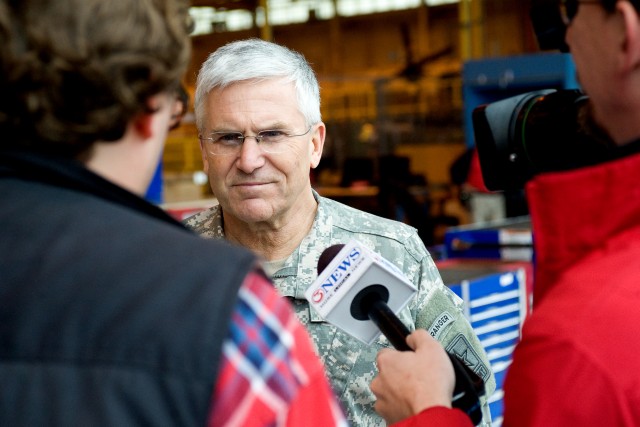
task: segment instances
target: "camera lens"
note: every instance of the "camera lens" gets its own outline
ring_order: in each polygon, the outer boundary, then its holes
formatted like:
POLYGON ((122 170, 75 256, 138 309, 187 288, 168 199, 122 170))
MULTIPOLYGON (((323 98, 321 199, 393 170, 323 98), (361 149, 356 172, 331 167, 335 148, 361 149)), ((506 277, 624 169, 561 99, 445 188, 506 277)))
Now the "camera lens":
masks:
POLYGON ((555 90, 543 90, 523 94, 475 108, 472 116, 475 140, 485 185, 490 190, 519 189, 531 176, 530 168, 525 161, 526 157, 519 142, 522 138, 518 136, 522 131, 522 123, 528 116, 531 106, 539 98, 555 90))
POLYGON ((473 113, 474 136, 486 188, 494 191, 520 189, 535 175, 544 172, 565 170, 597 163, 609 155, 610 145, 608 137, 593 121, 588 97, 579 90, 561 90, 550 89, 530 92, 476 108, 473 113))

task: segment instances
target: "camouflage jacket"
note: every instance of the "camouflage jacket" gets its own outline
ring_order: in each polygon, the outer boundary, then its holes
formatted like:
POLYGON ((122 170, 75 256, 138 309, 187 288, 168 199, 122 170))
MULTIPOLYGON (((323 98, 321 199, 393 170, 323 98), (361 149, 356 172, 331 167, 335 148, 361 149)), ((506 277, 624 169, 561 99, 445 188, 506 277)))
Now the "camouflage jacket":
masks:
MULTIPOLYGON (((292 302, 299 319, 305 324, 317 348, 335 392, 339 396, 351 424, 364 427, 385 426, 385 422, 373 409, 375 398, 368 386, 376 374, 375 358, 380 348, 392 346, 384 336, 380 336, 372 346, 368 346, 322 320, 310 307, 304 296, 305 289, 317 278, 317 265, 320 255, 327 247, 356 239, 399 267, 418 290, 417 295, 398 316, 410 330, 425 328, 450 351, 463 357, 485 381, 488 397, 495 390, 495 381, 485 352, 463 313, 462 300, 444 285, 434 262, 414 228, 402 223, 373 215, 320 196, 314 190, 314 196, 318 202, 318 210, 311 230, 272 278, 277 289, 292 302)), ((211 238, 224 238, 221 209, 218 205, 186 219, 185 224, 203 236, 211 238)), ((490 425, 488 403, 484 399, 484 425, 490 425)))

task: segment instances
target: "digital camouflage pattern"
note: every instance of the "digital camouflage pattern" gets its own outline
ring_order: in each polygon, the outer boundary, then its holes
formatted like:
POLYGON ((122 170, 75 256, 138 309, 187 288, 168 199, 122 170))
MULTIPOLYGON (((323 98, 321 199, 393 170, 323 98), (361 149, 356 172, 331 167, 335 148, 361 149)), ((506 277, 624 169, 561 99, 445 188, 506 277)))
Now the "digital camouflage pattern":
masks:
MULTIPOLYGON (((335 392, 339 396, 352 426, 370 427, 385 426, 385 422, 373 409, 375 398, 368 386, 377 373, 375 358, 380 348, 392 346, 383 335, 371 347, 364 344, 321 319, 310 307, 304 296, 305 291, 317 277, 317 263, 322 252, 331 245, 344 243, 354 238, 399 267, 418 290, 416 296, 398 316, 412 330, 423 328, 429 330, 449 350, 464 358, 485 380, 488 397, 495 390, 495 381, 485 352, 463 313, 462 300, 444 285, 436 266, 415 229, 405 224, 373 215, 320 196, 314 190, 314 195, 319 205, 312 229, 272 278, 277 289, 292 302, 299 319, 307 328, 317 348, 335 392)), ((217 205, 185 220, 187 226, 207 238, 224 238, 221 207, 217 205)), ((485 398, 483 409, 485 415, 483 425, 490 425, 489 409, 485 398)))

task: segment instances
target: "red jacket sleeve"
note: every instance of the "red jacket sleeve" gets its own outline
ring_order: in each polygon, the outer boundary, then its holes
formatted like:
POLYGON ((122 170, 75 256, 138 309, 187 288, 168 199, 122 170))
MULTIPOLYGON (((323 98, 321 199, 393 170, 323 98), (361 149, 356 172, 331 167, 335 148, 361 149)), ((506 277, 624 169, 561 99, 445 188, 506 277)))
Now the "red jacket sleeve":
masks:
POLYGON ((431 407, 412 417, 392 425, 392 427, 423 427, 427 426, 432 427, 436 427, 440 426, 445 427, 473 427, 472 423, 466 414, 458 409, 454 409, 443 407, 431 407))

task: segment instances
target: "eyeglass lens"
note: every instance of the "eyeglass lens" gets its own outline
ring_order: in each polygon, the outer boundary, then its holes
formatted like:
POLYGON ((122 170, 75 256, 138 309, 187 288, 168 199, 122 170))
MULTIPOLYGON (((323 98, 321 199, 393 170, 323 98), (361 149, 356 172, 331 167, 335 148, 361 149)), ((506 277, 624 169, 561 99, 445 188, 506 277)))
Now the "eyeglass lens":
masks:
POLYGON ((579 1, 577 0, 560 0, 560 9, 562 16, 565 25, 569 25, 576 15, 578 11, 579 1))
POLYGON ((288 134, 282 131, 276 130, 267 130, 259 132, 257 135, 244 135, 239 132, 214 132, 210 138, 205 138, 208 142, 209 149, 212 154, 219 155, 228 155, 237 153, 240 148, 247 139, 253 138, 264 152, 273 153, 277 153, 288 150, 287 144, 282 144, 288 139, 305 135, 309 133, 312 127, 309 127, 306 132, 299 134, 288 134))

